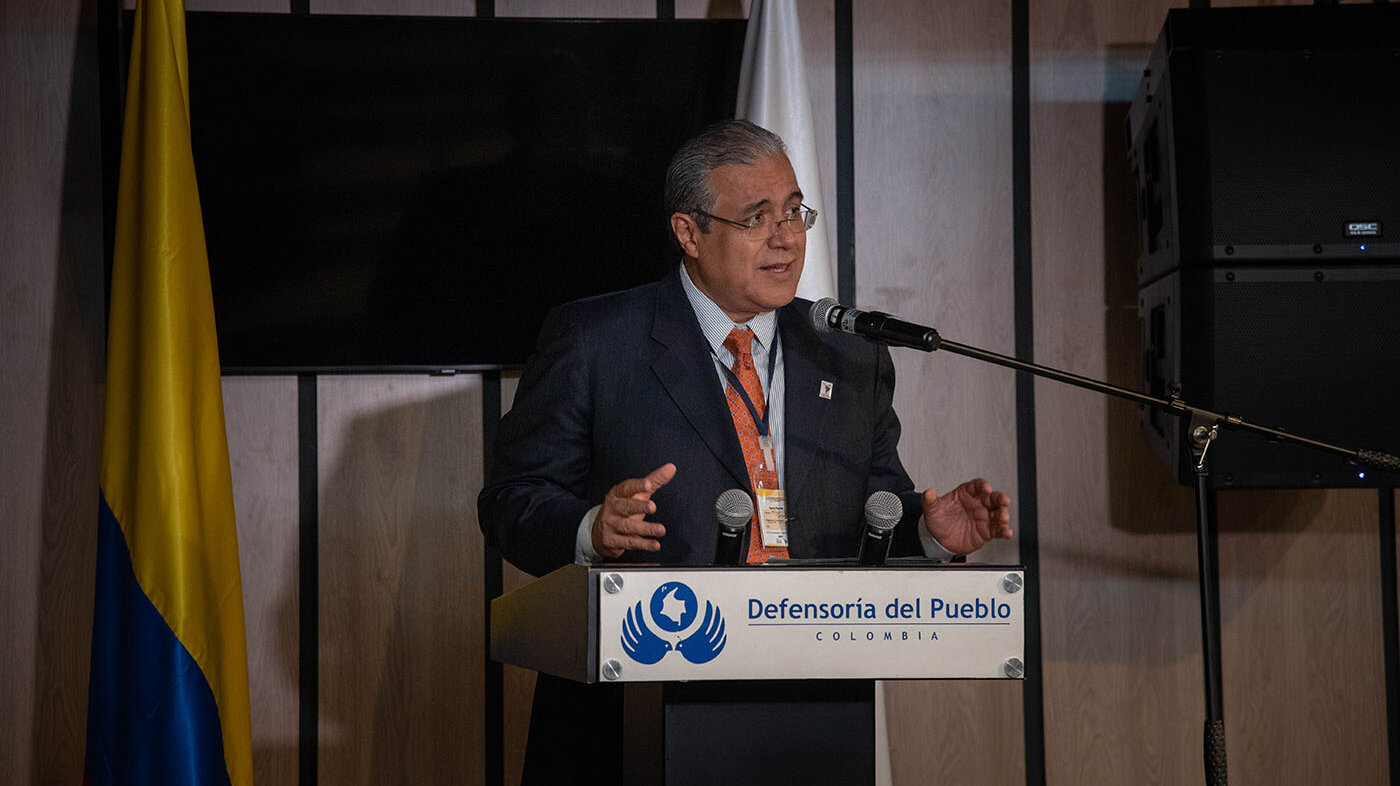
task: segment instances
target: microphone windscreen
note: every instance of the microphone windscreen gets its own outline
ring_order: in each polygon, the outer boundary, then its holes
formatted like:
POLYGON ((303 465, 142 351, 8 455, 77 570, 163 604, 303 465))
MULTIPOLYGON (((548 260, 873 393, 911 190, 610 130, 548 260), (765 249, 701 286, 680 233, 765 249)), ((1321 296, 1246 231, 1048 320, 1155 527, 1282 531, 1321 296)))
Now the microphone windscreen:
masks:
POLYGON ((720 494, 715 503, 715 512, 720 525, 725 528, 731 530, 741 529, 748 524, 754 513, 754 507, 753 500, 746 491, 737 488, 728 490, 720 494))
POLYGON ((900 498, 894 493, 887 491, 877 491, 868 498, 865 507, 866 522, 873 527, 886 530, 894 528, 903 515, 903 507, 900 498))
POLYGON ((809 318, 814 328, 819 332, 833 332, 829 318, 832 310, 840 307, 839 303, 834 299, 827 297, 814 302, 809 312, 809 318))

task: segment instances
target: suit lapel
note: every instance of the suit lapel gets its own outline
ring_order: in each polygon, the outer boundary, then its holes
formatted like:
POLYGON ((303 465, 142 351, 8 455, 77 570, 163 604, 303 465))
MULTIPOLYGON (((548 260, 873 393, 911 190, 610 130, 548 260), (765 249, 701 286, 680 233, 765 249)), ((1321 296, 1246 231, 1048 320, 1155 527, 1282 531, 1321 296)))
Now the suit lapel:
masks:
POLYGON ((713 363, 709 360, 711 353, 680 283, 678 269, 661 281, 653 321, 652 337, 660 347, 652 365, 653 371, 675 404, 715 457, 744 489, 750 486, 747 470, 726 401, 721 390, 713 363))

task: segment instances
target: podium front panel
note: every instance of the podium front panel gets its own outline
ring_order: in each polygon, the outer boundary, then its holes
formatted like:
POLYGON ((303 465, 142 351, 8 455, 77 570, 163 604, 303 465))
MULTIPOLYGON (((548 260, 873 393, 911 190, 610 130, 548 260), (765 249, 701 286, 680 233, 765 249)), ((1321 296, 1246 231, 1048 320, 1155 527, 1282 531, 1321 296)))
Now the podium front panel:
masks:
POLYGON ((727 569, 602 567, 589 569, 590 592, 597 600, 596 672, 589 680, 601 682, 794 679, 1021 678, 1024 646, 1023 571, 1020 567, 951 565, 919 568, 824 568, 760 567, 727 569))

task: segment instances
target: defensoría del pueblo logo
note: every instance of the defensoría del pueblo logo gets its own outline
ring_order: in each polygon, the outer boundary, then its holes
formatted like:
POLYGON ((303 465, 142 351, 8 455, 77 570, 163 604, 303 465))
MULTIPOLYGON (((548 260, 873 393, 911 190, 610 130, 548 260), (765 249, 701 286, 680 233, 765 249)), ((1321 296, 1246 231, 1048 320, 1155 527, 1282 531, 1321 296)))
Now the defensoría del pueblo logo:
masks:
POLYGON ((693 590, 683 582, 671 581, 662 584, 654 592, 645 607, 640 601, 627 610, 622 638, 623 649, 633 661, 648 665, 658 663, 670 650, 678 651, 689 663, 702 664, 714 659, 723 649, 727 640, 724 621, 719 609, 707 600, 703 616, 699 614, 699 600, 693 590))

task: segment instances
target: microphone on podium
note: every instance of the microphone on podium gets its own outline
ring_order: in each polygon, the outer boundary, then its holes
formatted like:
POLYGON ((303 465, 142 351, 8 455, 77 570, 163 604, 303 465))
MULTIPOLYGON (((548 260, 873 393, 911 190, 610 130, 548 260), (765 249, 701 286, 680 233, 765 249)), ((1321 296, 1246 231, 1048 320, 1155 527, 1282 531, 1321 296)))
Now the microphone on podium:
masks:
POLYGON ((743 562, 743 541, 746 528, 754 514, 754 502, 745 490, 734 488, 721 493, 715 502, 715 510, 719 526, 713 565, 737 565, 743 562))
POLYGON ((895 528, 903 514, 902 502, 896 494, 888 491, 875 491, 868 499, 865 506, 865 521, 859 549, 858 565, 883 565, 888 555, 895 528))

